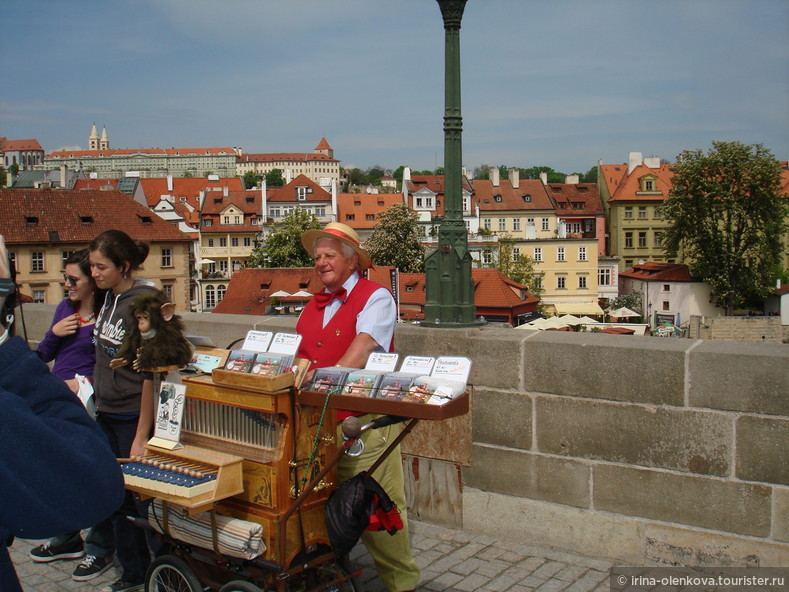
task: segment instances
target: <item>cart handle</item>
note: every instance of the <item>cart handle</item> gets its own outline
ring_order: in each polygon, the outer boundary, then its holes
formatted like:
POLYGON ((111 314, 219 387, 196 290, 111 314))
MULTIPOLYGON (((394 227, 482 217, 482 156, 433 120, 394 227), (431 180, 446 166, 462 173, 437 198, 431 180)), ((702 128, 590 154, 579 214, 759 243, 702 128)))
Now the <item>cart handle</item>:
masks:
POLYGON ((358 439, 361 433, 370 429, 375 429, 407 421, 410 418, 390 415, 383 415, 371 421, 362 426, 357 416, 348 416, 342 423, 342 433, 346 439, 358 439))

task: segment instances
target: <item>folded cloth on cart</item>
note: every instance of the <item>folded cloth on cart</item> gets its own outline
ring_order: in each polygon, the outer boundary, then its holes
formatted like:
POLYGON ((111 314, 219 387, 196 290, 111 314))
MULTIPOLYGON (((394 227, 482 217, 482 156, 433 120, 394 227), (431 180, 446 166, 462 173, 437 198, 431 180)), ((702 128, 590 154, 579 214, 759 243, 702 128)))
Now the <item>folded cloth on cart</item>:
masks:
MULTIPOLYGON (((148 508, 148 523, 159 533, 166 534, 174 539, 206 549, 213 549, 212 522, 210 512, 204 512, 190 517, 186 508, 170 503, 167 506, 167 533, 165 527, 163 503, 161 499, 155 498, 148 508)), ((244 520, 232 518, 216 514, 217 547, 220 553, 239 558, 252 559, 264 554, 266 547, 262 539, 263 528, 260 524, 244 520)))

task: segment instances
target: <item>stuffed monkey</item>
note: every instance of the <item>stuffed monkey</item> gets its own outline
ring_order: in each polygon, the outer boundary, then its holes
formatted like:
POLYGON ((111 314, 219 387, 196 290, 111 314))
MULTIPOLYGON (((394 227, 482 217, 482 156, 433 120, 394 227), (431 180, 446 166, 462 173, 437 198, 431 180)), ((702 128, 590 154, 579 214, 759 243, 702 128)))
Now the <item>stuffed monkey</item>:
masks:
POLYGON ((109 364, 113 369, 130 364, 135 371, 157 372, 186 366, 192 358, 192 347, 184 335, 184 326, 180 317, 174 314, 174 305, 166 300, 164 294, 157 290, 142 292, 134 298, 130 306, 130 311, 137 320, 137 324, 127 331, 117 355, 109 364))

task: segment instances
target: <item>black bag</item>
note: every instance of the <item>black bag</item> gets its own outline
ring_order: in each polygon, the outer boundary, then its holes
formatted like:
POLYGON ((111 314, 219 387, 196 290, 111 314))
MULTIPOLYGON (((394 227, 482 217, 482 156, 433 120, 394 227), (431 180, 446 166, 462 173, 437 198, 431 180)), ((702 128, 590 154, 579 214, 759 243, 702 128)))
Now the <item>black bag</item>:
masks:
POLYGON ((375 530, 386 530, 391 534, 402 528, 398 509, 377 481, 362 472, 341 484, 331 493, 325 507, 325 516, 328 534, 336 556, 341 556, 351 551, 361 535, 370 525, 371 517, 375 515, 379 517, 386 516, 385 520, 375 520, 375 530))

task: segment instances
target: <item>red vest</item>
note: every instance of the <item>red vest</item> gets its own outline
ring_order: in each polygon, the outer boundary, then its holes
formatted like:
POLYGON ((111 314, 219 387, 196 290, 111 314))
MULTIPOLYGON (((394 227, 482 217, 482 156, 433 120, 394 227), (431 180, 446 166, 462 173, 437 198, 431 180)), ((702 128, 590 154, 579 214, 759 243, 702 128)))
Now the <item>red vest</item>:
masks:
MULTIPOLYGON (((296 328, 302 339, 297 356, 310 361, 310 369, 332 366, 340 359, 356 336, 356 317, 364 308, 371 295, 383 286, 360 277, 347 299, 339 308, 328 324, 322 328, 324 310, 318 310, 313 298, 305 307, 298 320, 296 328)), ((393 338, 387 350, 393 352, 393 338)))

